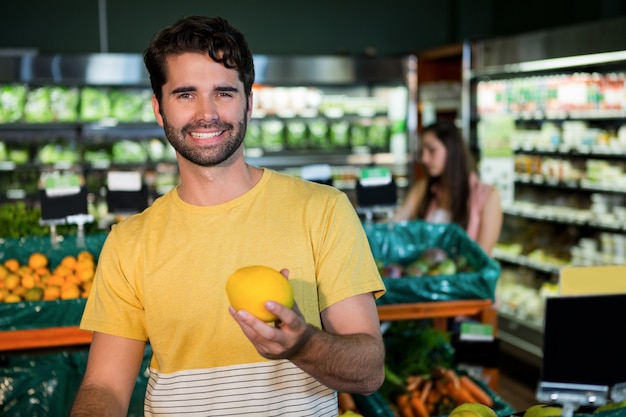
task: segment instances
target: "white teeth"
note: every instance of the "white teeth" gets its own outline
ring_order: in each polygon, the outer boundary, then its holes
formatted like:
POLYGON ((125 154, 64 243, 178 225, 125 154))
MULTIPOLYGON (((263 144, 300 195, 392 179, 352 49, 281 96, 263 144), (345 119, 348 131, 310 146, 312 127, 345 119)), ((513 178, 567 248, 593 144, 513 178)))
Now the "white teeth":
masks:
POLYGON ((224 131, 217 131, 219 132, 204 133, 192 132, 190 133, 192 137, 199 139, 206 139, 210 138, 215 137, 221 134, 224 131))

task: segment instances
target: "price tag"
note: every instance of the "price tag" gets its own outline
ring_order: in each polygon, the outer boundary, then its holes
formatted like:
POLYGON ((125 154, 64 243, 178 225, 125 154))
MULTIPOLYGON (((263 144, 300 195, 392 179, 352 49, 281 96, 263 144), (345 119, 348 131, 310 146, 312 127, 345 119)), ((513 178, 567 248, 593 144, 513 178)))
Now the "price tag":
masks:
POLYGON ((68 173, 61 174, 59 173, 53 173, 55 174, 46 175, 43 179, 45 193, 49 197, 57 197, 75 195, 80 192, 80 178, 78 174, 68 173))
POLYGON ((461 322, 460 336, 460 340, 475 341, 494 341, 493 331, 493 327, 491 325, 487 324, 471 322, 461 322))
POLYGON ((107 186, 110 191, 137 191, 141 190, 142 186, 142 180, 141 173, 137 171, 124 172, 114 171, 109 171, 107 174, 107 186))
POLYGON ((365 187, 372 186, 378 186, 387 185, 392 182, 392 176, 391 172, 388 168, 384 167, 374 167, 372 168, 362 168, 360 175, 360 184, 365 187))

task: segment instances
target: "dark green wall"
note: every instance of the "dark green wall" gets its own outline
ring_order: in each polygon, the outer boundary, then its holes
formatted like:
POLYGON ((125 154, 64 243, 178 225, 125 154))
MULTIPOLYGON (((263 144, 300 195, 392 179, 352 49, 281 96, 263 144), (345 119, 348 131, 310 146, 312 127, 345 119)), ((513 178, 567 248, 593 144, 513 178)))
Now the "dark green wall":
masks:
POLYGON ((275 0, 151 0, 28 0, 16 1, 0 0, 0 48, 24 49, 32 48, 44 53, 141 52, 155 31, 180 16, 192 14, 222 15, 245 33, 255 54, 360 54, 372 49, 381 55, 405 54, 459 42, 469 38, 502 36, 626 15, 626 2, 619 0, 534 0, 519 1, 499 0, 330 0, 301 1, 275 0), (102 46, 99 34, 99 4, 105 4, 108 36, 102 46))

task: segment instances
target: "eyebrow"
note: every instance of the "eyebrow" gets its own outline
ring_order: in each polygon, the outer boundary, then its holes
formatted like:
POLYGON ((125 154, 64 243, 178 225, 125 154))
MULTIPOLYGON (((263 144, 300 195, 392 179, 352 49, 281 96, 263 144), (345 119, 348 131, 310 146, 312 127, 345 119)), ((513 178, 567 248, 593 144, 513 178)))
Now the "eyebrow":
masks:
MULTIPOLYGON (((172 90, 170 94, 176 94, 193 91, 197 91, 197 88, 192 86, 181 86, 183 87, 174 88, 176 89, 172 90)), ((230 86, 220 86, 215 88, 215 91, 224 92, 238 92, 239 90, 238 88, 230 86)))

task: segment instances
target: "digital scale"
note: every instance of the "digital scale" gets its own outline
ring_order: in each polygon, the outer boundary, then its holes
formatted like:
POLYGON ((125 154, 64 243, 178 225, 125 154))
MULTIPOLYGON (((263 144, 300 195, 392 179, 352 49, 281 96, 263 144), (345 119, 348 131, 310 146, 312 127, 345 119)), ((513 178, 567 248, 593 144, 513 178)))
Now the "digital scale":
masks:
POLYGON ((552 297, 546 299, 541 377, 536 394, 537 401, 548 403, 557 403, 563 406, 563 417, 571 417, 577 408, 584 406, 602 406, 611 401, 617 403, 626 399, 626 339, 622 333, 623 313, 626 306, 626 294, 601 294, 552 297))

